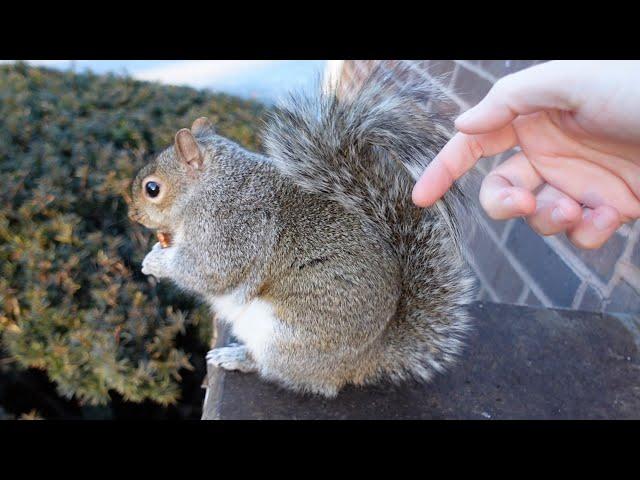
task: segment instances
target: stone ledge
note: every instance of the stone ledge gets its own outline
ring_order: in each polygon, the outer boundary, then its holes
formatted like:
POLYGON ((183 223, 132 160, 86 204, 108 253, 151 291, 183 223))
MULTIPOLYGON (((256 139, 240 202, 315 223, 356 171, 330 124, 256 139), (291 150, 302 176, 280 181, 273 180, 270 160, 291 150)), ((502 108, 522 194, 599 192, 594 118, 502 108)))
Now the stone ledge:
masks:
MULTIPOLYGON (((400 387, 380 386, 365 388, 347 388, 332 400, 290 393, 253 375, 222 371, 214 368, 210 372, 202 419, 625 419, 640 418, 640 316, 544 309, 484 302, 478 302, 471 305, 471 312, 476 321, 465 352, 459 363, 448 374, 437 376, 432 383, 425 385, 411 384, 400 387)), ((225 344, 225 335, 219 335, 218 344, 225 344)))

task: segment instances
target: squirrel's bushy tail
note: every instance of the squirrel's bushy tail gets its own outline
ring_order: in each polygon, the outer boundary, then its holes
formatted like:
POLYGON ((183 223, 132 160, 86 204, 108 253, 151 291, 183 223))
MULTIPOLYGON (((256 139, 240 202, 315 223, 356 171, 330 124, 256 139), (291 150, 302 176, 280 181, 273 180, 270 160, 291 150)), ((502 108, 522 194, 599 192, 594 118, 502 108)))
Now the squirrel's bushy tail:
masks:
POLYGON ((440 371, 458 352, 468 322, 463 304, 469 301, 472 285, 460 253, 460 231, 458 213, 467 206, 462 192, 456 185, 433 208, 419 209, 412 204, 411 193, 414 182, 448 140, 451 119, 424 109, 427 100, 438 95, 436 88, 428 83, 397 85, 393 76, 407 77, 410 66, 401 66, 388 73, 380 68, 375 69, 359 90, 340 95, 341 88, 313 96, 295 95, 273 112, 265 133, 265 147, 275 166, 296 184, 308 191, 325 195, 368 220, 395 249, 403 269, 403 291, 397 314, 384 334, 385 353, 375 376, 390 376, 398 381, 411 375, 428 380, 434 371, 440 371))
MULTIPOLYGON (((395 211, 398 201, 406 201, 407 173, 414 182, 448 139, 451 119, 440 114, 428 112, 424 107, 428 99, 440 96, 437 89, 429 82, 398 84, 393 78, 408 76, 410 67, 399 65, 392 73, 380 67, 374 69, 358 90, 340 95, 341 85, 330 92, 322 91, 315 95, 294 94, 271 114, 264 137, 266 150, 280 171, 306 190, 326 195, 350 209, 357 209, 381 225, 396 225, 395 211)), ((436 211, 447 224, 457 248, 460 234, 454 212, 465 205, 463 192, 455 185, 435 207, 436 211)))

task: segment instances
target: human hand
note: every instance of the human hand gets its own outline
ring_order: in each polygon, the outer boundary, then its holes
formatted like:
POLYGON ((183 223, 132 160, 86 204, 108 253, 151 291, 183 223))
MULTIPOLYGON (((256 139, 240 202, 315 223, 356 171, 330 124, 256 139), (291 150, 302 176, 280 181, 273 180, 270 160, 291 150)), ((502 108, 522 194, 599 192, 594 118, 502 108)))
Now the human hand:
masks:
POLYGON ((554 61, 529 68, 507 76, 498 81, 483 100, 456 120, 457 133, 424 171, 413 190, 413 203, 422 207, 432 205, 451 187, 452 183, 473 167, 481 157, 492 156, 518 146, 522 149, 490 172, 483 181, 480 192, 480 203, 491 218, 502 220, 522 216, 535 231, 544 236, 565 232, 570 241, 580 248, 599 248, 622 224, 640 218, 640 62, 608 61, 598 62, 554 61))

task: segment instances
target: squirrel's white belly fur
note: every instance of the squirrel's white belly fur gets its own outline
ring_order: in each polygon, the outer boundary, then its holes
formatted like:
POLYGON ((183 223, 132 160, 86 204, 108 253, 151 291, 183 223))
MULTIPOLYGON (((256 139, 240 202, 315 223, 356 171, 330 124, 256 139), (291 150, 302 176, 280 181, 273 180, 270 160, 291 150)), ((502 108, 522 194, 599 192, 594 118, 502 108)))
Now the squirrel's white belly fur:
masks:
POLYGON ((234 336, 243 342, 257 361, 264 355, 269 344, 274 337, 275 332, 279 323, 274 313, 273 306, 267 301, 260 299, 255 299, 245 302, 243 293, 238 290, 229 294, 211 298, 211 305, 220 319, 230 325, 234 336))

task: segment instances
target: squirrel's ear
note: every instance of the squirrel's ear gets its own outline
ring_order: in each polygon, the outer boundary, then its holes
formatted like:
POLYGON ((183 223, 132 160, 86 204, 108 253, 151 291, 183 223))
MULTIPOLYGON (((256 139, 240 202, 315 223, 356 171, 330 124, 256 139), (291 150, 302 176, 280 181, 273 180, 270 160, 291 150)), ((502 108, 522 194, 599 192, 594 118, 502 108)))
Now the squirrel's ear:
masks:
POLYGON ((185 163, 193 169, 197 170, 201 169, 203 162, 203 156, 197 143, 190 130, 185 128, 178 131, 175 137, 175 149, 177 154, 181 161, 185 163))
POLYGON ((215 132, 213 125, 207 117, 200 117, 193 122, 191 129, 192 133, 195 135, 203 133, 207 133, 214 134, 215 132))

